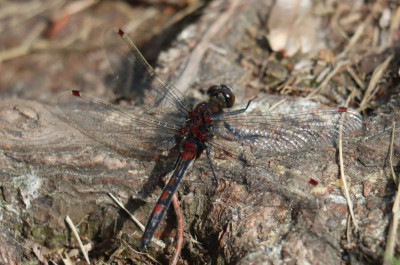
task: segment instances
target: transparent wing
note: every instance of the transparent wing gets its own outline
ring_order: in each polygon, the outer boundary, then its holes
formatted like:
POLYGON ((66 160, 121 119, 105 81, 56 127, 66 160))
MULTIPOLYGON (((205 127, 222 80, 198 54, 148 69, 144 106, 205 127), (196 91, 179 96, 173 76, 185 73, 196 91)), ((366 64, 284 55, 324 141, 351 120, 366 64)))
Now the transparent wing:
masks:
POLYGON ((135 45, 123 31, 116 29, 105 31, 104 42, 104 46, 116 78, 115 82, 120 89, 128 86, 127 90, 131 91, 135 91, 139 98, 141 99, 139 103, 143 104, 143 107, 152 113, 178 112, 185 116, 192 106, 185 98, 178 89, 159 78, 152 68, 141 54, 135 45))
POLYGON ((129 153, 133 155, 156 155, 173 147, 175 143, 175 134, 179 133, 178 130, 184 121, 179 121, 179 116, 166 113, 162 121, 153 116, 137 112, 134 113, 126 109, 86 95, 77 91, 63 93, 58 99, 58 105, 66 115, 68 120, 73 124, 77 126, 79 130, 88 136, 122 153, 129 153))
POLYGON ((362 129, 363 123, 362 119, 359 113, 351 109, 341 108, 337 109, 318 110, 288 115, 248 115, 244 114, 234 115, 225 115, 215 120, 214 128, 214 132, 218 140, 214 140, 221 146, 230 145, 224 142, 236 141, 241 143, 246 146, 249 146, 260 154, 265 156, 282 153, 300 151, 312 147, 318 147, 335 144, 338 138, 340 127, 344 136, 348 136, 362 129))

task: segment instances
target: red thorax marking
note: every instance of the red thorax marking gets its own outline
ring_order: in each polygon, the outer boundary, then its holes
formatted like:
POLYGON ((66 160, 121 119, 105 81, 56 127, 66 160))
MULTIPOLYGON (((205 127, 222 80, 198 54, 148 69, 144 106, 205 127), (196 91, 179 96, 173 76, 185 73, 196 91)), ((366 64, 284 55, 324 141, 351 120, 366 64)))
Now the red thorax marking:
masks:
POLYGON ((198 139, 199 141, 203 141, 206 140, 206 135, 200 132, 198 134, 198 139))

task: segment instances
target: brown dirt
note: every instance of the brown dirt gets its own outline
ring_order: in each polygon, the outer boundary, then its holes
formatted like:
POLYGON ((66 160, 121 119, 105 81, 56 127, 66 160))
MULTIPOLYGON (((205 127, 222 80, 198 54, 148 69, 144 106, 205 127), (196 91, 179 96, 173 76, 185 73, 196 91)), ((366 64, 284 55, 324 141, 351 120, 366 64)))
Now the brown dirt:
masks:
MULTIPOLYGON (((185 224, 185 240, 179 264, 371 264, 382 263, 392 217, 392 208, 397 189, 391 176, 389 160, 390 132, 392 121, 400 122, 399 55, 399 35, 400 7, 393 1, 379 1, 357 6, 350 1, 318 1, 308 10, 296 11, 280 9, 278 1, 168 1, 140 1, 134 5, 120 1, 88 1, 65 2, 35 0, 4 3, 0 22, 0 96, 0 264, 62 264, 60 253, 65 257, 70 254, 71 264, 85 264, 77 242, 65 221, 66 215, 72 219, 84 244, 91 244, 89 255, 92 264, 168 264, 174 250, 176 229, 173 210, 169 212, 155 235, 166 243, 166 249, 153 244, 146 253, 137 251, 142 233, 106 193, 111 192, 144 224, 161 190, 158 177, 174 164, 174 160, 155 165, 154 161, 121 155, 82 134, 64 120, 56 104, 60 91, 77 89, 117 104, 134 104, 136 99, 133 91, 112 87, 107 57, 103 50, 103 33, 107 28, 122 27, 130 35, 148 60, 157 67, 160 76, 173 83, 191 100, 201 100, 208 86, 225 82, 233 87, 239 103, 245 103, 258 94, 258 108, 287 99, 279 109, 293 113, 300 98, 311 97, 318 104, 332 107, 346 104, 362 113, 365 123, 364 131, 346 143, 343 154, 358 231, 350 220, 340 175, 337 150, 332 147, 273 157, 262 167, 246 167, 241 171, 217 171, 226 178, 217 186, 213 185, 206 158, 199 159, 178 191, 185 224), (274 32, 279 32, 289 40, 283 44, 274 32), (309 184, 310 178, 318 181, 317 187, 309 184), (145 173, 157 178, 144 178, 145 173)), ((400 138, 398 132, 394 139, 393 165, 395 174, 400 175, 400 138)), ((394 256, 399 257, 399 243, 394 245, 394 256)), ((227 163, 222 157, 216 166, 227 163)))

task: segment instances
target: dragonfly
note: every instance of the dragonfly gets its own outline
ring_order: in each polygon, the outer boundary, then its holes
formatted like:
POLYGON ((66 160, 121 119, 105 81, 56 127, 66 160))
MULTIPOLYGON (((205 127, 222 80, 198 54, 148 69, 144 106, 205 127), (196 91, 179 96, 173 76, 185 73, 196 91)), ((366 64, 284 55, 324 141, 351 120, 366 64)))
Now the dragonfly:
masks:
POLYGON ((211 152, 221 150, 229 159, 242 160, 240 146, 248 147, 263 158, 276 154, 281 154, 335 144, 341 130, 346 137, 362 128, 362 119, 359 113, 349 108, 317 109, 304 112, 284 115, 270 114, 247 113, 249 106, 254 99, 248 101, 246 107, 235 110, 230 110, 235 104, 235 95, 231 87, 223 84, 211 86, 207 92, 208 100, 195 105, 189 102, 178 89, 161 79, 151 67, 125 32, 119 29, 115 29, 105 32, 105 41, 118 39, 121 45, 117 47, 104 45, 111 65, 114 70, 117 84, 122 86, 127 80, 134 80, 133 85, 146 89, 142 102, 141 110, 136 110, 112 104, 85 94, 77 90, 67 91, 58 98, 58 105, 66 115, 68 120, 87 136, 119 152, 140 156, 156 156, 168 152, 177 157, 175 167, 152 212, 141 240, 141 248, 147 247, 170 204, 172 198, 189 167, 197 159, 205 153, 214 177, 218 178, 214 172, 211 152), (120 64, 122 59, 125 70, 121 72, 120 64), (139 80, 131 75, 140 76, 139 80), (115 56, 122 58, 119 62, 115 56))

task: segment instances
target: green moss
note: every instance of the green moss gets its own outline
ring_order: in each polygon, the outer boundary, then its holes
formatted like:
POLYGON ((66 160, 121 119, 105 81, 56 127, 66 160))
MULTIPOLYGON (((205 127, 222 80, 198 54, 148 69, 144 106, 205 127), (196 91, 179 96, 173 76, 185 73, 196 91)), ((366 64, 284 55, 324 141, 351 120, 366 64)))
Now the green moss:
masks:
POLYGON ((48 238, 47 231, 45 228, 39 227, 32 230, 31 234, 33 237, 35 241, 42 243, 48 238))

